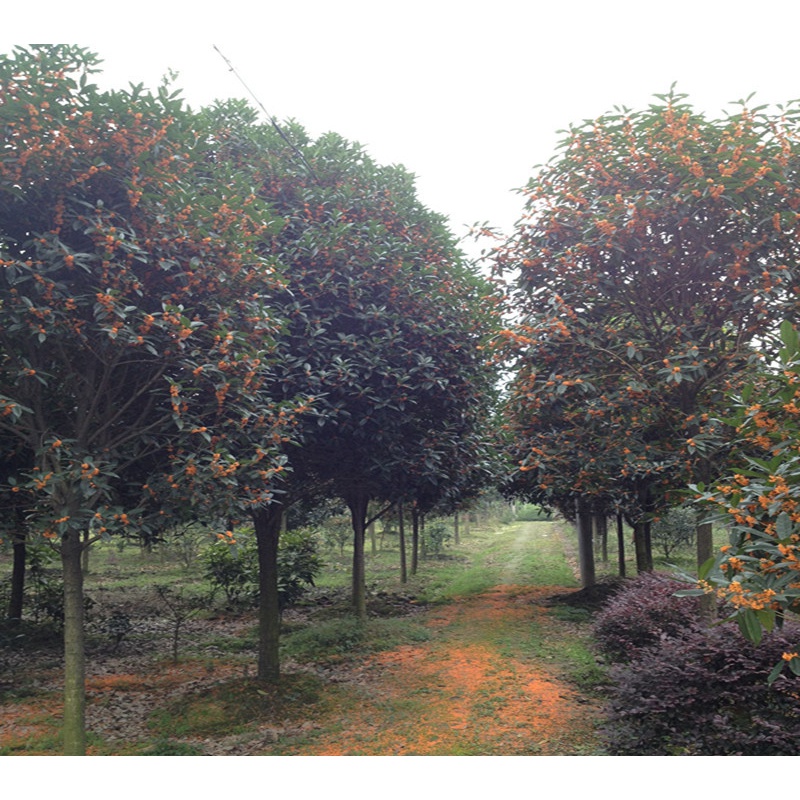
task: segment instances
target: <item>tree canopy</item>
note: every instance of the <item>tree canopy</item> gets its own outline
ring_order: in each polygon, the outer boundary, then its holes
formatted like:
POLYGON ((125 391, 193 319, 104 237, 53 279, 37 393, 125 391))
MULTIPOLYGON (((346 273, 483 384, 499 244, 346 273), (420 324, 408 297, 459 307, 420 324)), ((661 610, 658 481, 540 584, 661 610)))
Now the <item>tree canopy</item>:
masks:
POLYGON ((470 482, 485 460, 483 437, 493 394, 495 373, 483 349, 495 320, 495 289, 464 260, 442 217, 425 208, 416 197, 413 176, 402 167, 377 165, 360 146, 331 133, 312 141, 298 124, 289 125, 281 135, 270 125, 253 126, 248 110, 228 103, 209 112, 218 119, 220 156, 248 172, 258 194, 286 224, 269 242, 269 254, 285 265, 286 287, 280 302, 287 320, 278 341, 282 364, 274 371, 271 391, 274 397, 291 397, 301 392, 314 398, 313 413, 298 421, 299 446, 285 449, 292 470, 287 476, 286 491, 295 495, 310 483, 346 500, 353 516, 355 544, 353 591, 356 608, 364 613, 363 563, 359 555, 369 499, 392 501, 434 491, 453 496, 470 482))
POLYGON ((671 92, 643 111, 620 110, 570 128, 556 157, 537 172, 524 190, 525 212, 512 235, 495 250, 495 268, 511 279, 510 302, 516 324, 507 329, 498 346, 515 370, 508 406, 509 451, 516 464, 511 488, 549 502, 576 494, 609 495, 626 504, 633 519, 669 501, 668 490, 716 474, 726 393, 744 382, 783 313, 796 305, 797 230, 800 193, 797 171, 798 142, 797 109, 793 105, 777 115, 744 105, 724 119, 710 119, 691 108, 684 96, 671 92))
MULTIPOLYGON (((216 166, 200 122, 165 85, 154 96, 135 86, 127 91, 99 92, 90 80, 98 58, 82 48, 60 46, 21 48, 0 60, 0 119, 4 133, 0 183, 0 441, 15 464, 3 493, 22 496, 29 525, 58 545, 64 566, 66 658, 65 748, 79 754, 84 748, 81 550, 96 537, 146 524, 140 512, 152 500, 155 514, 163 514, 170 493, 187 481, 222 487, 244 460, 231 457, 227 441, 248 430, 250 463, 261 461, 264 481, 254 488, 254 502, 269 501, 268 479, 283 466, 278 444, 290 429, 285 409, 266 402, 261 392, 279 320, 267 305, 278 279, 272 261, 256 252, 256 245, 281 223, 235 174, 216 166)), ((238 498, 225 490, 212 493, 226 512, 238 498)))

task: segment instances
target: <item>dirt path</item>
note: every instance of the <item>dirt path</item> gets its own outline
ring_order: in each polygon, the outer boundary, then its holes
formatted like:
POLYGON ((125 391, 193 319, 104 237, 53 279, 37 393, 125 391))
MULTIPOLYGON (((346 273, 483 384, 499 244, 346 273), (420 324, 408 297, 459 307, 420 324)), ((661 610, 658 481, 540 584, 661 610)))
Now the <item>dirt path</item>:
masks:
POLYGON ((335 726, 324 722, 316 734, 308 738, 296 749, 281 747, 282 754, 327 755, 547 755, 589 752, 597 745, 593 729, 600 712, 593 703, 553 675, 544 658, 514 656, 534 627, 538 635, 569 636, 564 623, 553 619, 542 601, 563 590, 558 587, 519 587, 504 584, 487 593, 429 612, 426 623, 433 633, 431 641, 417 646, 404 646, 369 658, 353 687, 357 697, 335 726))
MULTIPOLYGON (((248 725, 244 732, 222 737, 178 739, 207 755, 578 755, 597 751, 595 727, 600 718, 599 705, 555 673, 555 664, 564 662, 563 651, 585 634, 585 627, 563 620, 546 601, 569 590, 558 586, 520 586, 509 582, 477 595, 432 608, 414 617, 426 627, 428 640, 346 662, 325 675, 328 711, 309 711, 308 717, 289 721, 272 719, 248 725)), ((152 711, 186 694, 200 694, 223 681, 242 680, 242 662, 193 661, 172 665, 143 657, 97 664, 87 681, 89 698, 88 727, 108 742, 118 742, 121 753, 135 741, 153 741, 146 722, 152 711)), ((52 690, 45 695, 0 708, 0 748, 40 731, 59 714, 58 670, 42 682, 52 690)), ((503 580, 519 579, 519 560, 532 543, 523 525, 500 562, 492 567, 503 580)))

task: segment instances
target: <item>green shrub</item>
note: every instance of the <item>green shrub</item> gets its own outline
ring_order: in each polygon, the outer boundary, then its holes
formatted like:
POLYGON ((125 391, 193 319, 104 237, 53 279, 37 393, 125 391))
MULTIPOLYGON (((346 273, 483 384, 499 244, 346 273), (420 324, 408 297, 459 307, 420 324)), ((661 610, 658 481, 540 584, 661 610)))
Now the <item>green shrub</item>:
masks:
POLYGON ((281 608, 286 608, 296 603, 313 583, 323 566, 317 550, 317 538, 311 529, 305 528, 286 532, 281 537, 278 556, 279 603, 281 608))
POLYGON ((442 522, 434 522, 425 526, 424 535, 425 551, 428 553, 439 554, 447 542, 452 538, 452 534, 446 525, 442 522))
POLYGON ((205 549, 201 555, 205 578, 210 582, 213 594, 220 590, 224 592, 228 606, 247 605, 254 605, 257 600, 258 574, 258 561, 255 543, 249 542, 232 546, 221 540, 205 549))
POLYGON ((517 506, 517 521, 545 521, 551 519, 551 513, 543 510, 540 506, 526 503, 523 503, 517 506))
POLYGON ((681 548, 689 547, 694 545, 697 522, 697 511, 686 507, 677 507, 670 510, 659 519, 651 523, 651 537, 653 545, 660 548, 665 558, 669 559, 674 551, 681 548))
MULTIPOLYGON (((58 553, 48 544, 29 544, 26 549, 26 563, 25 609, 32 615, 35 624, 51 625, 58 629, 63 628, 64 618, 64 588, 58 553)), ((84 609, 87 616, 95 603, 89 596, 84 595, 84 609)))
MULTIPOLYGON (((239 543, 233 546, 221 541, 210 546, 200 555, 204 566, 204 575, 211 585, 213 592, 223 591, 229 606, 255 606, 258 602, 258 559, 256 543, 252 540, 239 534, 239 543)), ((317 538, 309 528, 282 533, 278 555, 278 580, 279 604, 282 609, 294 605, 313 583, 323 566, 317 552, 317 538)))

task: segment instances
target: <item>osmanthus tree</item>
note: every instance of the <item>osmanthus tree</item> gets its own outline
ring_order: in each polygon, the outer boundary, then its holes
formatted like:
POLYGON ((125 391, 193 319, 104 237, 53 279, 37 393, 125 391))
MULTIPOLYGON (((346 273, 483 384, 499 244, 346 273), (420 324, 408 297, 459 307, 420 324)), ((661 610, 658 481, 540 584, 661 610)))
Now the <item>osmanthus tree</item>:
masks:
MULTIPOLYGON (((287 323, 280 336, 281 368, 275 372, 272 391, 276 399, 302 394, 314 396, 314 412, 299 423, 300 446, 285 449, 291 468, 280 500, 294 497, 311 481, 344 500, 350 511, 354 535, 353 604, 358 616, 365 616, 364 536, 370 499, 392 502, 402 496, 403 477, 411 470, 438 481, 444 461, 456 455, 452 447, 437 449, 438 436, 468 438, 488 401, 493 375, 481 347, 490 329, 494 289, 462 258, 442 218, 425 208, 416 197, 413 177, 400 166, 378 166, 360 146, 331 133, 311 141, 299 125, 289 125, 279 134, 273 126, 254 126, 246 110, 229 105, 216 109, 218 121, 229 120, 229 137, 220 136, 220 158, 230 158, 250 173, 259 195, 287 224, 264 245, 286 268, 287 289, 282 301, 287 323)), ((263 516, 275 518, 280 512, 280 502, 263 510, 263 516)))
MULTIPOLYGON (((271 264, 254 251, 276 221, 245 183, 214 163, 207 133, 166 86, 153 96, 136 87, 120 92, 100 92, 88 81, 98 58, 81 48, 60 46, 21 48, 0 59, 0 124, 3 130, 0 189, 0 438, 16 451, 15 474, 7 475, 2 495, 22 497, 29 529, 50 539, 61 555, 65 590, 65 667, 64 746, 68 755, 85 752, 82 550, 96 538, 136 527, 147 504, 162 512, 170 500, 155 489, 178 490, 184 475, 217 487, 219 499, 239 503, 225 482, 242 466, 259 465, 265 483, 282 467, 281 441, 289 432, 288 410, 264 404, 260 388, 270 367, 269 351, 279 322, 267 305, 277 280, 271 264), (244 432, 251 438, 247 462, 227 446, 244 432)), ((264 503, 268 489, 256 487, 264 503)))
MULTIPOLYGON (((737 440, 731 472, 710 486, 692 485, 699 503, 713 512, 720 523, 730 527, 730 540, 700 571, 700 592, 713 593, 730 609, 743 634, 758 645, 764 632, 781 625, 786 614, 800 614, 800 341, 796 328, 785 320, 780 331, 783 343, 778 366, 764 375, 757 388, 748 387, 735 399, 731 423, 736 426, 737 440)), ((800 676, 800 645, 796 651, 785 653, 769 677, 773 682, 786 666, 800 676)))
MULTIPOLYGON (((566 483, 579 479, 588 491, 605 491, 610 480, 615 495, 628 484, 634 462, 641 508, 654 512, 665 500, 663 477, 676 489, 691 479, 707 481, 715 472, 725 435, 717 419, 724 412, 726 393, 744 381, 777 313, 795 303, 800 187, 797 170, 798 144, 797 109, 793 105, 775 115, 743 105, 732 115, 712 120, 688 106, 684 96, 671 92, 643 111, 620 111, 570 128, 556 155, 527 184, 525 213, 512 235, 495 249, 495 269, 514 276, 510 297, 517 322, 502 338, 501 348, 518 370, 510 407, 518 470, 564 474, 566 483), (541 440, 555 413, 559 432, 589 458, 548 451, 541 440), (586 472, 586 463, 598 463, 602 468, 586 472)), ((711 553, 710 526, 702 525, 697 538, 701 562, 711 553)))

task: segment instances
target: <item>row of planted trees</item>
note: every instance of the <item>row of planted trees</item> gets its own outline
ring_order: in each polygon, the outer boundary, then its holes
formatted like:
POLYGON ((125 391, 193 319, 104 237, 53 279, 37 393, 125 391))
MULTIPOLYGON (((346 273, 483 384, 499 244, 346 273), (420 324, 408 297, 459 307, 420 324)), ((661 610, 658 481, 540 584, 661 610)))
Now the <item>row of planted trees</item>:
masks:
POLYGON ((278 678, 277 548, 283 513, 295 502, 334 496, 345 501, 353 527, 353 605, 358 616, 365 616, 364 539, 369 503, 412 503, 422 514, 435 506, 449 511, 478 490, 490 472, 487 424, 495 377, 483 349, 496 317, 495 291, 464 261, 442 219, 418 203, 412 178, 402 167, 380 167, 358 146, 331 134, 312 140, 299 125, 263 124, 245 103, 231 101, 192 113, 166 83, 153 95, 136 86, 124 91, 101 91, 90 82, 99 60, 79 47, 41 45, 0 58, 0 123, 3 133, 0 185, 0 493, 5 531, 15 541, 15 563, 23 563, 27 537, 44 536, 61 552, 65 590, 65 753, 85 752, 82 553, 95 540, 119 534, 152 537, 183 518, 204 522, 224 535, 238 524, 253 524, 260 571, 260 678, 278 678))
MULTIPOLYGON (((795 485, 797 472, 796 337, 792 332, 798 306, 798 257, 800 253, 800 109, 795 103, 774 113, 741 102, 730 116, 713 120, 695 110, 674 90, 643 111, 620 110, 570 128, 555 158, 540 169, 523 190, 526 211, 509 238, 495 243, 490 254, 496 269, 507 276, 513 324, 500 334, 497 350, 514 374, 505 403, 504 428, 512 468, 504 490, 557 510, 578 523, 585 583, 593 581, 591 556, 592 516, 615 516, 632 526, 638 571, 651 570, 649 522, 679 502, 699 498, 698 559, 709 604, 714 590, 734 604, 744 631, 755 638, 787 609, 797 609, 800 526, 795 485), (732 526, 732 545, 715 557, 709 511, 717 507, 732 526)), ((800 659, 786 659, 800 671, 800 659)))

